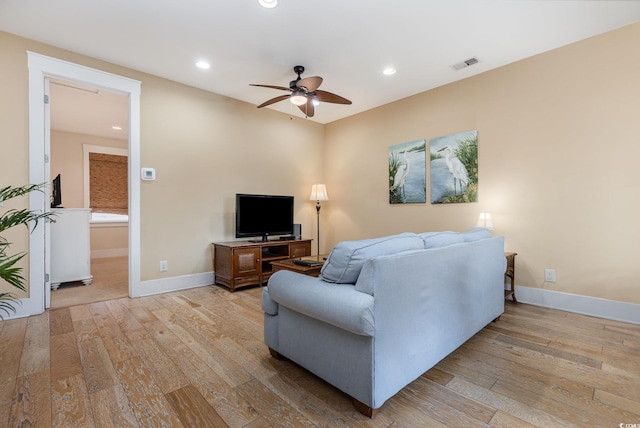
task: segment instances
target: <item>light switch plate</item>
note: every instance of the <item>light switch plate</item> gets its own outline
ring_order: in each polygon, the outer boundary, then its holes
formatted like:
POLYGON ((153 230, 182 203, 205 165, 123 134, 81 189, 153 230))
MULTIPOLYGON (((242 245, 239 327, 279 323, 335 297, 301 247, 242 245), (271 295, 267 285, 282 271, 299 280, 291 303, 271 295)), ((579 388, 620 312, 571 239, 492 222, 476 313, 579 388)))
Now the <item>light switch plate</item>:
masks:
POLYGON ((545 269, 545 282, 555 283, 556 281, 556 273, 555 269, 545 269))

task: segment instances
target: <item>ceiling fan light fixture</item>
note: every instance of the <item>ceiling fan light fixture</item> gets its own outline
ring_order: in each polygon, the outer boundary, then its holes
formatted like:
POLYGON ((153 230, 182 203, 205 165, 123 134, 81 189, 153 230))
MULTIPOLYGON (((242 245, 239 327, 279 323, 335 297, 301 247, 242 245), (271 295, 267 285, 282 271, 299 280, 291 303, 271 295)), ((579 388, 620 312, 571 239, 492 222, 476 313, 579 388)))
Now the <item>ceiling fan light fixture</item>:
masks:
POLYGON ((291 103, 297 106, 304 105, 307 101, 307 97, 304 95, 299 93, 297 94, 294 93, 290 98, 291 103))
POLYGON ((276 7, 278 3, 278 0, 258 0, 258 2, 262 7, 270 9, 276 7))

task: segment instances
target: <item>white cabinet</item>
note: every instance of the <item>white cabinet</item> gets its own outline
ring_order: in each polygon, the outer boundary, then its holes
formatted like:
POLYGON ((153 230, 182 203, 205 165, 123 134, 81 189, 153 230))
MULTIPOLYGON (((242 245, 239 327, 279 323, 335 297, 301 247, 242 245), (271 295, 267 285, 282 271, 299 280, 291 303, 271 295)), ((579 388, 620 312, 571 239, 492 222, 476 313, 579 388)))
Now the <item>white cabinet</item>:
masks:
POLYGON ((91 209, 82 209, 69 208, 65 209, 51 209, 55 216, 50 224, 51 254, 51 289, 56 290, 62 282, 81 281, 86 285, 90 284, 92 280, 90 268, 90 229, 91 209))

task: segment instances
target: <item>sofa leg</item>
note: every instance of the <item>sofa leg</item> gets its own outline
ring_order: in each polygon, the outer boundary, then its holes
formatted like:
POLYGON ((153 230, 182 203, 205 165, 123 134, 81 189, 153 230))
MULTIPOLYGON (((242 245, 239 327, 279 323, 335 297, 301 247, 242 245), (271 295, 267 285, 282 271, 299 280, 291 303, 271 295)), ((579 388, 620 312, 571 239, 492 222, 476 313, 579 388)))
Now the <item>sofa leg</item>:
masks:
POLYGON ((499 316, 492 321, 492 322, 496 322, 500 320, 501 316, 502 315, 499 316))
POLYGON ((379 409, 378 408, 374 409, 361 402, 354 398, 352 398, 353 404, 357 411, 363 414, 363 415, 372 419, 375 418, 376 415, 379 409))
POLYGON ((278 352, 273 349, 269 347, 269 351, 272 357, 278 360, 284 359, 283 358, 278 352))

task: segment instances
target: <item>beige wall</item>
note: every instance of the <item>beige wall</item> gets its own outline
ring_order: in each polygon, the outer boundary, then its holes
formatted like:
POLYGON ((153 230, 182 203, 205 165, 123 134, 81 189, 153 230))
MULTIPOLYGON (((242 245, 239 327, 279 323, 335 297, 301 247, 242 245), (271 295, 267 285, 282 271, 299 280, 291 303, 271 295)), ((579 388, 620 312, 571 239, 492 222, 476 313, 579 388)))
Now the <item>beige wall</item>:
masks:
POLYGON ((326 181, 332 197, 324 211, 330 242, 406 231, 465 230, 474 226, 480 211, 490 211, 496 227, 494 234, 506 236, 506 250, 518 252, 516 284, 640 304, 640 294, 637 290, 640 273, 640 183, 636 173, 640 150, 640 76, 640 57, 632 54, 640 43, 640 23, 519 62, 330 124, 326 128, 326 181), (423 138, 428 139, 474 129, 478 130, 479 154, 479 203, 436 205, 427 204, 393 205, 388 204, 387 147, 391 145, 423 138), (557 283, 544 283, 544 268, 557 269, 557 283))
MULTIPOLYGON (((0 145, 0 183, 19 185, 28 182, 28 85, 27 50, 131 78, 141 81, 141 166, 156 168, 157 181, 141 182, 141 280, 145 280, 213 271, 209 244, 214 241, 233 239, 233 216, 236 192, 286 194, 296 196, 295 221, 302 223, 306 236, 312 236, 315 214, 312 203, 307 201, 311 184, 321 180, 324 126, 306 120, 263 109, 238 101, 12 35, 0 31, 0 94, 0 145), (159 273, 159 260, 169 260, 169 272, 159 273)), ((11 234, 15 251, 28 250, 28 235, 22 230, 11 234)))
POLYGON ((92 226, 90 231, 91 249, 91 258, 101 258, 118 256, 122 256, 128 254, 128 226, 118 226, 98 227, 92 226))
MULTIPOLYGON (((480 211, 491 211, 497 229, 493 234, 506 236, 506 250, 517 251, 517 284, 640 304, 637 282, 640 275, 640 223, 639 183, 634 171, 640 154, 638 109, 640 57, 632 55, 640 40, 639 23, 323 126, 213 94, 0 32, 0 94, 1 183, 22 184, 28 177, 26 49, 142 81, 142 166, 157 168, 157 181, 141 183, 142 215, 142 280, 211 271, 209 242, 232 238, 234 194, 240 192, 292 194, 296 195, 296 221, 303 223, 304 236, 315 237, 315 209, 307 200, 310 183, 325 180, 331 200, 322 205, 322 251, 328 251, 337 241, 405 231, 464 230, 473 226, 480 211), (477 128, 479 143, 479 203, 449 205, 389 205, 387 186, 387 146, 417 139, 437 137, 477 128), (543 269, 556 268, 558 281, 554 284, 544 282, 543 269), (158 271, 158 260, 169 260, 169 272, 161 275, 158 271)), ((26 249, 26 233, 16 239, 16 250, 26 249)))

